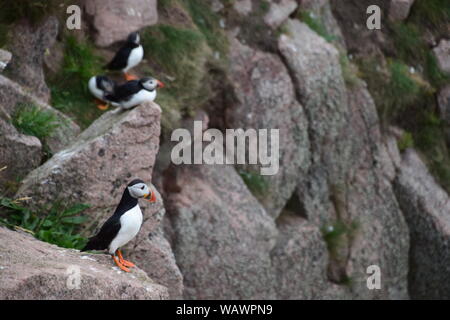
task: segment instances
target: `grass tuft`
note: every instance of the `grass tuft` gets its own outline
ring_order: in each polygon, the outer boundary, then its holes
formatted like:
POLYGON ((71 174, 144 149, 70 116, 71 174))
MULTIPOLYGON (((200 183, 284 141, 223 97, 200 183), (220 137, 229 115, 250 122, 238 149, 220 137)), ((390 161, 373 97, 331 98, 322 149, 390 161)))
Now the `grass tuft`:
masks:
POLYGON ((0 197, 0 206, 1 210, 0 223, 12 229, 19 229, 30 233, 40 240, 57 245, 61 247, 79 249, 83 248, 88 240, 77 233, 81 224, 86 223, 87 217, 79 214, 91 206, 81 203, 67 208, 59 203, 52 205, 49 209, 36 213, 29 209, 20 205, 20 202, 4 197, 0 197))
POLYGON ((339 219, 333 223, 322 228, 322 233, 325 243, 326 241, 327 247, 331 257, 335 257, 338 253, 339 248, 346 243, 345 238, 352 239, 354 236, 359 226, 357 222, 353 222, 348 225, 341 221, 339 219))
POLYGON ((244 182, 252 193, 253 195, 258 196, 262 196, 267 192, 268 188, 268 183, 264 178, 264 177, 259 174, 252 172, 239 169, 238 172, 239 174, 242 178, 244 182))
POLYGON ((403 63, 397 60, 390 60, 384 65, 373 59, 366 59, 358 62, 362 78, 366 81, 376 103, 382 124, 385 125, 396 123, 396 119, 412 106, 420 104, 424 96, 429 95, 430 91, 429 85, 417 75, 412 74, 409 67, 403 63))
POLYGON ((200 31, 205 37, 208 44, 212 49, 221 53, 222 55, 227 52, 228 46, 228 40, 224 32, 220 26, 220 18, 218 14, 212 11, 209 2, 205 1, 205 2, 197 0, 187 0, 183 1, 194 22, 200 31))
POLYGON ((192 114, 209 99, 211 92, 207 78, 207 63, 211 57, 211 52, 202 33, 196 29, 180 28, 163 24, 147 28, 142 35, 142 42, 147 56, 151 57, 151 67, 148 72, 154 74, 165 74, 168 80, 166 87, 158 92, 158 102, 161 106, 163 110, 162 122, 163 132, 173 129, 179 125, 179 121, 183 116, 192 114))
POLYGON ((74 36, 68 36, 65 40, 65 53, 62 72, 48 81, 49 86, 52 94, 52 105, 57 109, 75 118, 75 121, 83 128, 85 128, 103 113, 96 108, 93 102, 93 98, 88 89, 87 83, 90 77, 102 73, 103 60, 94 54, 93 46, 88 42, 78 42, 74 36))
POLYGON ((260 0, 260 10, 263 14, 267 13, 270 9, 271 4, 270 3, 269 1, 264 0, 260 0))
POLYGON ((422 67, 424 76, 427 78, 433 87, 438 88, 450 80, 450 76, 444 73, 439 68, 435 56, 429 48, 423 37, 419 26, 411 23, 396 23, 391 26, 393 33, 394 42, 397 53, 397 58, 402 61, 404 61, 412 65, 417 65, 422 67))
POLYGON ((423 26, 432 29, 436 33, 440 33, 443 35, 447 32, 448 25, 448 21, 450 21, 450 6, 447 0, 416 0, 412 6, 410 16, 408 20, 417 25, 423 26))
POLYGON ((50 111, 42 110, 38 107, 34 105, 24 104, 20 104, 17 110, 12 118, 12 123, 16 128, 20 132, 24 134, 33 136, 37 137, 41 141, 48 137, 52 135, 55 129, 57 129, 60 125, 59 121, 56 115, 50 111))
POLYGON ((300 10, 298 14, 298 19, 305 23, 307 25, 314 31, 328 42, 332 42, 336 40, 337 38, 329 33, 328 32, 324 24, 321 20, 321 18, 317 16, 312 12, 310 11, 300 10))
POLYGON ((401 153, 402 152, 403 152, 410 148, 413 148, 414 146, 414 140, 413 135, 409 132, 404 132, 404 133, 400 139, 398 141, 398 147, 401 153))
POLYGON ((33 24, 40 22, 43 18, 48 16, 54 13, 59 7, 62 1, 60 0, 15 0, 13 1, 2 1, 0 4, 0 22, 3 23, 10 24, 25 18, 33 24))
POLYGON ((350 61, 348 57, 345 53, 341 53, 340 56, 340 62, 342 73, 344 80, 347 85, 347 86, 351 88, 356 86, 360 83, 359 74, 358 68, 352 63, 350 61))
POLYGON ((421 89, 419 85, 411 76, 408 66, 398 61, 393 61, 389 64, 391 77, 389 83, 393 94, 394 93, 397 98, 402 100, 406 100, 405 103, 409 103, 413 101, 417 96, 421 89))

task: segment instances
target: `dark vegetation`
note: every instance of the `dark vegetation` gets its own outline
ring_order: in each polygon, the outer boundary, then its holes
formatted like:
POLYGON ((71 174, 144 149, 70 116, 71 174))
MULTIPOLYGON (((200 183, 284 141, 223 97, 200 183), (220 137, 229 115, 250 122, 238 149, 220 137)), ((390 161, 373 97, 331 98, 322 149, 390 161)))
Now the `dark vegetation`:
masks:
POLYGON ((251 171, 247 170, 239 169, 238 172, 240 175, 244 182, 252 193, 253 194, 258 197, 258 196, 262 196, 267 192, 268 188, 268 183, 265 178, 258 173, 255 173, 251 171))
POLYGON ((87 127, 89 124, 103 113, 96 108, 87 85, 88 81, 93 75, 102 74, 102 67, 105 61, 95 53, 93 46, 88 40, 83 42, 77 41, 74 36, 66 36, 64 43, 64 60, 62 70, 55 76, 49 78, 48 82, 52 95, 52 106, 61 111, 73 117, 76 122, 83 128, 87 127))
POLYGON ((36 212, 21 205, 21 199, 15 200, 0 196, 0 224, 12 229, 21 230, 34 235, 37 239, 57 245, 61 247, 80 249, 86 244, 87 240, 78 233, 80 229, 80 225, 86 222, 87 218, 79 214, 89 207, 89 205, 79 204, 69 207, 62 205, 62 202, 56 202, 49 207, 36 212))
POLYGON ((0 3, 0 21, 4 24, 11 24, 17 21, 25 18, 33 24, 39 23, 42 19, 55 12, 60 5, 65 3, 65 0, 5 0, 0 3))
POLYGON ((39 140, 43 140, 53 134, 54 130, 60 126, 59 120, 54 113, 48 111, 42 110, 38 107, 34 105, 20 104, 18 107, 17 112, 13 115, 12 119, 12 123, 18 130, 20 132, 26 135, 36 136, 39 140))
POLYGON ((399 147, 402 151, 414 145, 423 155, 431 171, 446 190, 450 192, 450 156, 449 149, 450 141, 446 141, 445 131, 448 127, 440 119, 435 96, 444 85, 450 82, 450 75, 445 73, 440 70, 432 50, 432 45, 429 41, 430 34, 434 35, 436 42, 445 36, 450 19, 450 7, 446 0, 416 0, 406 21, 401 23, 387 23, 385 31, 392 40, 392 48, 383 48, 386 59, 378 56, 358 58, 357 62, 362 78, 368 83, 369 89, 375 100, 383 126, 395 125, 405 129, 406 133, 399 142, 399 147))
POLYGON ((41 141, 43 149, 44 155, 43 161, 45 161, 53 155, 46 142, 46 139, 52 136, 57 128, 66 124, 52 112, 47 110, 44 110, 33 104, 18 103, 16 111, 12 116, 11 122, 18 131, 23 134, 36 137, 41 141))

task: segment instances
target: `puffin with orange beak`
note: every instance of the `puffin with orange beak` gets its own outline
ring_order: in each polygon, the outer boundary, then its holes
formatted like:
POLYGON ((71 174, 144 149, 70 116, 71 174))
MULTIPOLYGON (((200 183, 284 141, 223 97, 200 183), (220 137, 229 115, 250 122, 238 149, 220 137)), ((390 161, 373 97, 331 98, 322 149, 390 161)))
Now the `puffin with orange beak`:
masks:
POLYGON ((145 77, 139 80, 132 80, 125 83, 116 87, 115 88, 113 93, 105 95, 105 99, 115 107, 119 107, 123 109, 129 109, 148 101, 154 101, 157 95, 157 88, 163 88, 164 84, 160 81, 154 78, 150 77, 145 77))
POLYGON ((91 237, 86 245, 81 251, 96 250, 108 250, 117 266, 125 272, 129 272, 131 267, 135 267, 135 264, 123 258, 120 248, 125 245, 137 235, 141 227, 143 220, 143 216, 137 199, 143 198, 152 203, 156 203, 156 197, 155 192, 151 190, 141 179, 135 179, 129 183, 125 189, 119 204, 114 213, 103 225, 100 230, 95 236, 91 237))

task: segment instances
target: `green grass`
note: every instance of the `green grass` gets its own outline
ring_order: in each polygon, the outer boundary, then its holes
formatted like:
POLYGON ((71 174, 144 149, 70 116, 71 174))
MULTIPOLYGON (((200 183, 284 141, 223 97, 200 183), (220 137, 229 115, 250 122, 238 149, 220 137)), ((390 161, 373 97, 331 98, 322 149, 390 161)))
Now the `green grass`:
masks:
POLYGON ((352 239, 355 233, 359 227, 357 222, 353 222, 349 224, 347 224, 339 220, 338 220, 333 223, 322 228, 322 235, 324 240, 326 244, 331 257, 335 257, 338 253, 339 248, 346 243, 345 238, 352 239))
POLYGON ((408 66, 398 61, 392 61, 389 65, 391 78, 389 82, 390 89, 395 96, 397 103, 402 103, 407 104, 413 102, 420 92, 421 89, 419 84, 412 78, 408 66))
POLYGON ((203 107, 215 94, 213 87, 215 82, 213 70, 223 68, 227 59, 228 41, 224 31, 220 28, 219 21, 220 17, 216 13, 212 12, 210 6, 206 1, 188 0, 184 1, 176 0, 164 0, 158 3, 160 10, 170 10, 175 7, 179 10, 183 10, 192 18, 192 22, 186 25, 170 25, 162 23, 145 29, 142 33, 142 42, 149 64, 143 66, 143 71, 156 76, 165 82, 166 87, 158 92, 157 102, 163 110, 162 119, 162 135, 163 139, 175 128, 179 126, 180 119, 186 116, 193 116, 199 108, 203 107))
POLYGON ((413 148, 414 146, 414 140, 413 135, 409 132, 404 132, 402 136, 398 141, 398 147, 401 153, 402 152, 403 152, 410 148, 413 148))
POLYGON ((410 23, 396 23, 391 26, 393 33, 393 38, 395 46, 397 50, 397 54, 398 58, 404 61, 413 61, 422 60, 426 54, 427 48, 422 38, 421 37, 421 33, 418 26, 410 23))
POLYGON ((205 37, 208 44, 212 49, 218 51, 223 55, 227 52, 228 48, 228 39, 223 31, 220 27, 219 22, 220 18, 219 15, 213 12, 209 3, 207 2, 196 0, 186 0, 182 2, 184 3, 194 22, 200 31, 205 37))
POLYGON ((180 75, 182 71, 182 66, 181 64, 188 54, 188 58, 194 56, 196 50, 201 45, 204 38, 198 31, 191 29, 182 29, 168 25, 159 25, 146 30, 142 37, 143 45, 148 56, 149 56, 166 70, 166 71, 175 75, 180 75))
POLYGON ((440 70, 436 57, 430 52, 428 52, 426 56, 425 63, 425 73, 431 84, 436 88, 442 87, 443 86, 448 83, 450 83, 450 74, 447 74, 440 70))
POLYGON ((55 114, 49 111, 42 110, 38 107, 34 105, 20 104, 12 118, 12 123, 16 128, 20 132, 26 135, 36 136, 38 139, 42 141, 46 138, 51 136, 54 132, 61 124, 55 114))
POLYGON ((0 4, 0 22, 3 23, 10 24, 15 22, 23 18, 25 18, 29 21, 34 24, 39 22, 45 17, 53 13, 58 9, 60 4, 65 2, 59 0, 16 0, 12 1, 2 1, 0 4))
POLYGON ((397 59, 416 66, 422 66, 424 69, 423 74, 431 84, 433 87, 437 88, 443 85, 450 80, 450 75, 443 73, 439 68, 435 57, 422 36, 423 30, 420 26, 412 23, 396 23, 391 26, 393 32, 393 36, 397 59))
POLYGON ((358 76, 358 68, 353 64, 350 61, 345 53, 341 53, 340 56, 340 63, 343 77, 345 82, 347 86, 351 88, 354 87, 360 83, 360 80, 358 76))
POLYGON ((450 154, 446 143, 445 126, 441 119, 433 111, 425 110, 420 113, 420 118, 418 121, 418 127, 414 133, 414 139, 417 147, 426 157, 426 162, 431 172, 443 188, 450 192, 450 154))
POLYGON ((447 32, 448 24, 450 20, 450 6, 447 0, 416 0, 412 8, 411 9, 410 16, 408 20, 409 21, 415 24, 432 29, 436 33, 440 33, 443 35, 447 32))
POLYGON ((148 28, 142 33, 142 42, 147 56, 151 58, 151 68, 147 71, 152 74, 165 74, 170 80, 166 81, 166 87, 158 92, 157 102, 161 105, 163 112, 162 120, 163 132, 169 131, 177 127, 181 117, 187 115, 191 115, 195 110, 203 105, 209 98, 211 93, 207 76, 207 63, 211 56, 211 52, 202 33, 196 29, 180 28, 163 24, 148 28))
POLYGON ((93 102, 93 97, 89 92, 87 84, 91 76, 103 73, 102 67, 104 63, 103 59, 94 54, 93 46, 88 42, 78 42, 74 36, 68 36, 65 40, 65 55, 62 70, 56 77, 49 79, 48 83, 52 94, 52 106, 61 111, 73 117, 78 124, 83 128, 89 125, 102 114, 102 111, 98 110, 93 102))
POLYGON ((260 11, 265 14, 266 13, 269 11, 270 7, 270 2, 269 2, 265 0, 260 0, 260 11))
POLYGON ((300 20, 306 24, 314 31, 328 42, 332 42, 336 40, 335 36, 328 33, 324 24, 321 20, 320 17, 316 16, 313 12, 303 10, 299 10, 298 16, 299 20, 300 20))
POLYGON ((391 124, 395 124, 397 119, 413 106, 421 103, 424 96, 429 95, 429 89, 426 83, 416 75, 411 74, 408 66, 397 60, 388 60, 386 66, 373 59, 365 59, 358 61, 361 76, 367 83, 370 91, 376 103, 381 122, 385 126, 391 124))
POLYGON ((367 83, 376 103, 380 116, 383 125, 398 125, 407 132, 398 142, 399 149, 403 151, 413 146, 421 152, 430 170, 439 182, 446 190, 450 192, 450 155, 446 141, 445 131, 449 129, 440 121, 436 112, 437 108, 435 94, 442 87, 450 82, 450 75, 443 72, 439 69, 436 59, 426 39, 431 33, 436 40, 445 37, 448 31, 448 22, 450 18, 450 7, 447 0, 415 0, 409 17, 405 22, 397 23, 388 22, 387 32, 392 41, 393 47, 384 53, 389 57, 386 65, 372 59, 361 59, 358 64, 364 79, 367 83), (413 75, 409 71, 409 66, 413 66, 416 71, 413 75))
POLYGON ((59 203, 52 206, 48 209, 37 213, 20 205, 18 201, 14 201, 5 197, 0 197, 0 206, 1 210, 0 223, 10 228, 24 230, 34 235, 37 239, 66 248, 82 249, 88 240, 77 233, 79 226, 85 222, 88 218, 79 214, 89 207, 88 205, 80 204, 69 207, 65 207, 59 203))
POLYGON ((244 182, 252 193, 253 195, 258 196, 262 196, 267 192, 268 188, 268 183, 263 176, 260 175, 260 174, 244 170, 240 169, 242 170, 238 170, 239 175, 241 176, 244 182))

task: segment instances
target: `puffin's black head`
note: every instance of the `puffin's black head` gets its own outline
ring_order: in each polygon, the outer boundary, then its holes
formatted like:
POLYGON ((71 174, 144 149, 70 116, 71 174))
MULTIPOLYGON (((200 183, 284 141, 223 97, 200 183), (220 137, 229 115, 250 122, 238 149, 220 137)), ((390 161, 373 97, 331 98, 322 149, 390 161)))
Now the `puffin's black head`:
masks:
POLYGON ((163 88, 164 86, 164 84, 160 81, 154 78, 150 77, 145 77, 139 80, 139 81, 143 88, 144 88, 149 91, 152 91, 158 88, 163 88))
POLYGON ((138 45, 140 44, 140 36, 138 32, 134 32, 130 34, 129 35, 127 41, 127 42, 132 43, 138 45))
POLYGON ((129 193, 132 197, 137 199, 142 198, 148 199, 151 203, 156 201, 156 197, 154 191, 150 190, 150 188, 140 179, 136 179, 132 181, 127 185, 127 189, 129 193))

